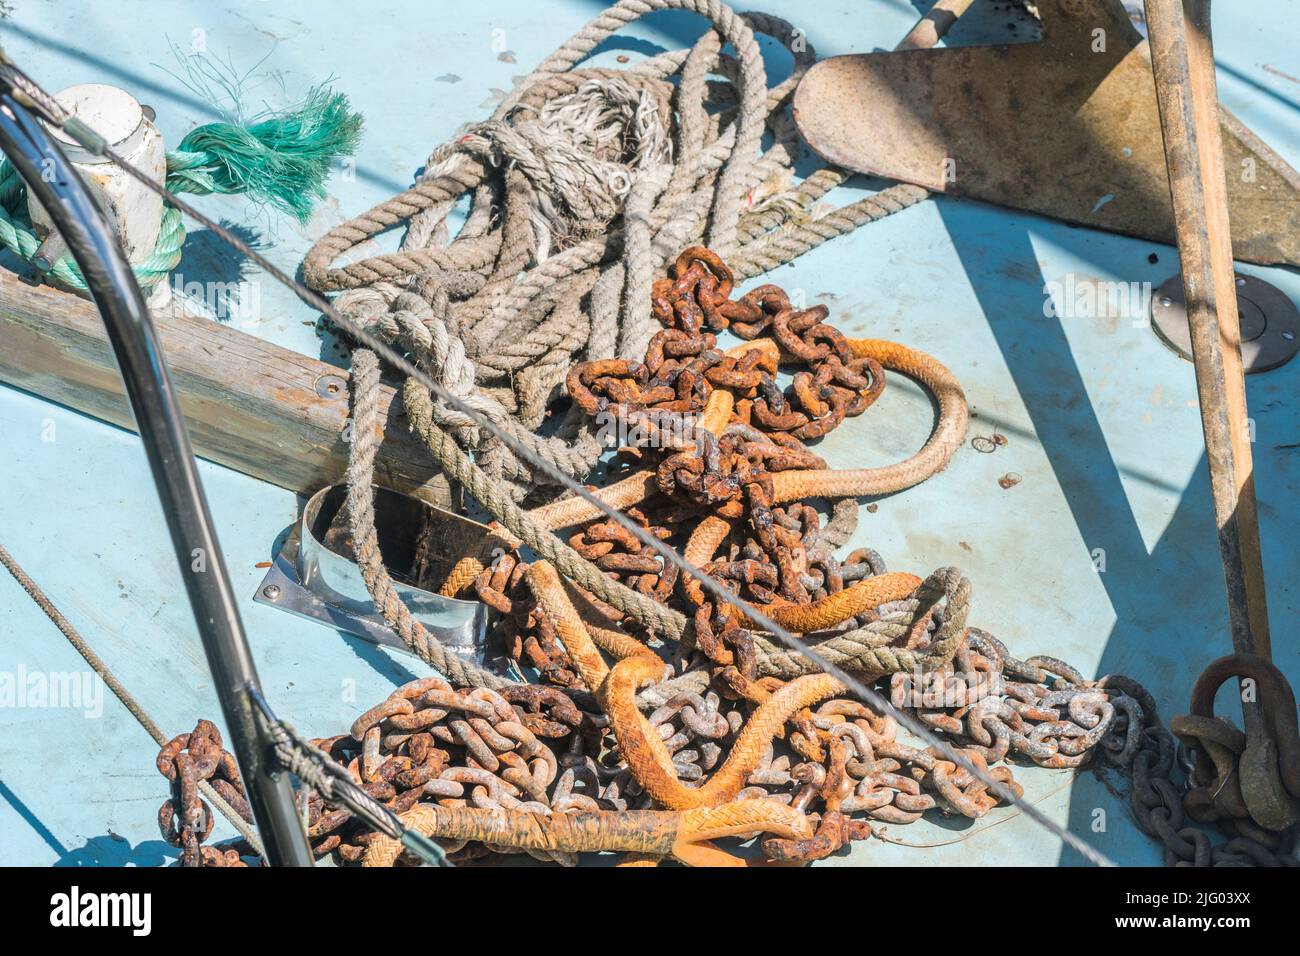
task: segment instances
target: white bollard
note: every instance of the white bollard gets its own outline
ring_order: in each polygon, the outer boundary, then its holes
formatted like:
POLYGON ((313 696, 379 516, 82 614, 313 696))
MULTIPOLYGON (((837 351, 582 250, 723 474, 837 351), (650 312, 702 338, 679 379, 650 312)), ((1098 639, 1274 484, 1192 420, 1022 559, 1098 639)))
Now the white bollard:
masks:
MULTIPOLYGON (((52 128, 51 132, 106 214, 132 265, 138 265, 155 250, 163 215, 163 199, 103 157, 90 154, 60 130, 52 128)), ((122 158, 162 186, 167 178, 164 140, 141 105, 127 91, 104 84, 82 84, 60 91, 55 98, 64 108, 98 132, 122 158)), ((52 262, 67 252, 47 213, 28 192, 28 207, 35 232, 44 241, 37 258, 52 262)), ((156 285, 152 304, 159 304, 167 298, 168 282, 164 279, 156 285)))

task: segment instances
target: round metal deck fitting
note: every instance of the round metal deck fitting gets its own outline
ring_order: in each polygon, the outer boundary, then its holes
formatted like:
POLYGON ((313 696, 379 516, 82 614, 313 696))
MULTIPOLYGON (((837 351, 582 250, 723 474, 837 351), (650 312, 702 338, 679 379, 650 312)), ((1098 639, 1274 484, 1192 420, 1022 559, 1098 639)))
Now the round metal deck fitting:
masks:
POLYGON ((347 382, 342 376, 331 374, 319 376, 315 383, 315 390, 320 397, 326 399, 337 399, 344 398, 348 395, 347 382))
MULTIPOLYGON (((1245 373, 1263 372, 1286 364, 1300 349, 1300 313, 1293 302, 1278 288, 1254 276, 1235 274, 1241 339, 1241 357, 1245 373)), ((1191 340, 1181 275, 1175 275, 1160 286, 1151 299, 1152 327, 1162 342, 1185 359, 1192 360, 1191 340)))

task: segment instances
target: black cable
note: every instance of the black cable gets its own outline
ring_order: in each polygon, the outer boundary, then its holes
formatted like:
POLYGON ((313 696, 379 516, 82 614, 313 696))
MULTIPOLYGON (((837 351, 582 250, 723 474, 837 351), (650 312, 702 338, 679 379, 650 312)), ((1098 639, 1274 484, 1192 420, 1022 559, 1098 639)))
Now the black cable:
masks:
POLYGON ((143 295, 106 217, 48 132, 9 91, 0 93, 0 147, 48 213, 80 268, 102 317, 117 360, 150 467, 217 692, 269 862, 274 865, 312 866, 311 852, 297 815, 288 778, 268 768, 266 742, 259 736, 246 688, 258 686, 257 674, 196 467, 184 419, 143 295))

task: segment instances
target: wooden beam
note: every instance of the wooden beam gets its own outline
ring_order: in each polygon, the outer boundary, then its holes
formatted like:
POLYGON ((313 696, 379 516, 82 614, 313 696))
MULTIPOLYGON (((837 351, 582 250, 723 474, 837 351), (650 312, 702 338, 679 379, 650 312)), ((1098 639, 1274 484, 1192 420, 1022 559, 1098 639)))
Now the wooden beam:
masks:
MULTIPOLYGON (((348 458, 344 430, 349 417, 347 371, 283 348, 220 323, 191 316, 174 306, 155 310, 154 319, 197 455, 302 495, 343 479, 348 458)), ((47 286, 36 286, 12 274, 0 272, 0 381, 99 419, 135 430, 120 375, 97 310, 91 302, 47 286)), ((393 388, 382 388, 381 420, 388 423, 376 464, 377 483, 445 508, 449 502, 447 483, 407 424, 393 388)))

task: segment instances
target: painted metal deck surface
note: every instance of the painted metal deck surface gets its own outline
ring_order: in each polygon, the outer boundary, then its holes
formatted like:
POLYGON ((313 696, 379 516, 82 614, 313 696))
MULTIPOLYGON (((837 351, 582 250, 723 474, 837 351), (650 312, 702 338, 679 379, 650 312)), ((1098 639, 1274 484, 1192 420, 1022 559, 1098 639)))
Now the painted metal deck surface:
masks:
MULTIPOLYGON (((894 568, 924 573, 945 563, 959 565, 974 580, 973 622, 1000 636, 1017 654, 1052 653, 1090 673, 1125 671, 1147 684, 1168 713, 1182 709, 1199 668, 1228 649, 1224 600, 1191 366, 1162 347, 1141 319, 1046 318, 1044 286, 1067 278, 1159 283, 1177 270, 1175 250, 964 201, 930 201, 822 247, 771 278, 830 304, 833 318, 848 334, 893 337, 932 353, 959 374, 974 409, 971 436, 1000 431, 1010 442, 990 455, 965 447, 942 476, 864 511, 856 543, 875 546, 894 568), (1024 479, 1005 491, 997 479, 1011 471, 1024 479), (1094 549, 1104 551, 1104 573, 1094 569, 1094 549)), ((175 78, 169 40, 186 50, 197 39, 241 68, 278 71, 290 98, 332 74, 367 119, 354 176, 335 175, 328 200, 307 227, 261 215, 237 198, 205 198, 200 205, 257 235, 273 260, 291 270, 324 229, 404 187, 430 150, 465 122, 484 117, 502 92, 602 6, 581 0, 357 4, 340 0, 233 0, 205 4, 150 0, 11 0, 0 4, 3 44, 47 88, 98 80, 127 87, 154 108, 169 144, 214 113, 175 78)), ((18 391, 0 388, 0 536, 169 733, 219 712, 138 439, 18 391)), ((157 865, 174 858, 153 822, 166 790, 153 765, 156 747, 111 696, 98 717, 71 710, 12 708, 0 714, 0 864, 157 865)), ((252 603, 261 570, 300 507, 295 495, 205 462, 202 471, 267 693, 280 714, 311 735, 333 733, 398 683, 426 672, 421 662, 252 603)), ((1277 662, 1300 679, 1296 640, 1300 415, 1292 399, 1300 379, 1297 363, 1248 380, 1262 529, 1277 662)), ((1223 102, 1292 163, 1300 166, 1300 2, 1222 6, 1214 22, 1223 102)), ((1016 812, 1000 809, 978 822, 935 819, 887 833, 924 849, 868 841, 832 861, 894 866, 1080 862, 1058 840, 1016 812)), ((1016 771, 1030 798, 1122 864, 1157 864, 1159 852, 1134 828, 1124 803, 1095 778, 1029 768, 1016 771)), ((764 3, 798 23, 821 55, 889 49, 929 4, 892 0, 764 3)), ((910 383, 893 379, 878 407, 834 433, 824 453, 837 467, 888 462, 918 446, 930 424, 930 407, 910 383)), ((0 576, 0 671, 82 671, 82 661, 8 576, 0 576)), ((313 355, 323 350, 310 314, 273 283, 261 284, 263 322, 248 331, 313 355)), ((683 46, 699 35, 701 20, 661 13, 600 48, 601 63, 683 46)), ((190 234, 180 271, 187 282, 238 278, 238 259, 202 230, 190 234)), ((1028 37, 1026 25, 1010 30, 1005 4, 978 3, 949 39, 955 44, 1028 37)), ((1300 277, 1293 270, 1258 271, 1300 301, 1300 277)), ((250 94, 282 105, 285 95, 269 83, 250 94)), ((769 68, 789 68, 779 50, 769 68)))

